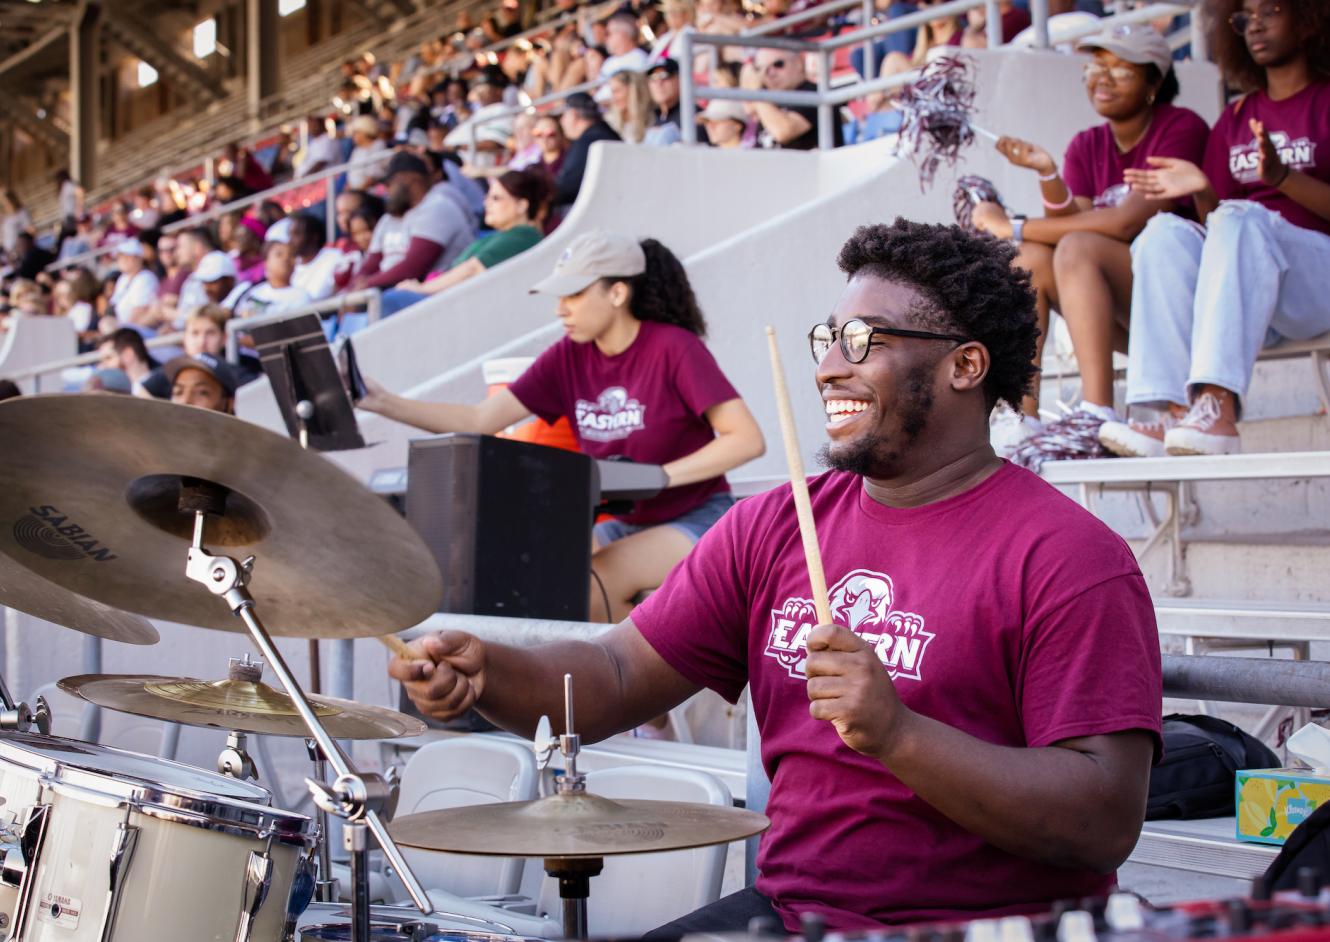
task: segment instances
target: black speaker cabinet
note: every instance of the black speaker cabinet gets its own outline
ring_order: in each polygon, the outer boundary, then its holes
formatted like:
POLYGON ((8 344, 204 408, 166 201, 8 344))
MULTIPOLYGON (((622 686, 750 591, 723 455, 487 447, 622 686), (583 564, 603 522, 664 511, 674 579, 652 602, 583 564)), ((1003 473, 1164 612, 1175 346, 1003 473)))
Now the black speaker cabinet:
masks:
POLYGON ((443 576, 445 592, 440 612, 583 621, 587 619, 592 526, 598 485, 593 459, 579 453, 495 437, 464 434, 452 434, 410 442, 405 516, 433 552, 443 576))

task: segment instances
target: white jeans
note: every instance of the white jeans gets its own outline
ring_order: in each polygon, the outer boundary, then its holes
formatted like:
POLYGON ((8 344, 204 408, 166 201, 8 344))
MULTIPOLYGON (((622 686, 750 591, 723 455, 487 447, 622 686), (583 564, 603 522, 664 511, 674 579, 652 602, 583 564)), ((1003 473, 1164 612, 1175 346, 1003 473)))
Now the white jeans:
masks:
POLYGON ((1132 245, 1133 275, 1126 402, 1130 405, 1188 404, 1188 390, 1203 383, 1218 386, 1245 397, 1259 350, 1285 339, 1305 340, 1330 330, 1330 236, 1290 224, 1278 214, 1250 201, 1226 201, 1210 214, 1205 227, 1164 212, 1154 216, 1132 245))

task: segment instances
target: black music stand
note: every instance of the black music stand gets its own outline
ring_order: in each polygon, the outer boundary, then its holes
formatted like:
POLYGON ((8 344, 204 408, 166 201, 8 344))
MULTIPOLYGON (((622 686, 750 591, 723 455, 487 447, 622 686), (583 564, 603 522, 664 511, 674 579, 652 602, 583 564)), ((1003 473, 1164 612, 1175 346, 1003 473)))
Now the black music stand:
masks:
POLYGON ((263 370, 268 377, 289 433, 306 447, 322 451, 346 450, 366 447, 358 428, 348 384, 359 378, 349 340, 344 341, 343 359, 350 375, 344 376, 334 359, 318 316, 311 314, 273 323, 253 326, 245 331, 253 338, 263 370))

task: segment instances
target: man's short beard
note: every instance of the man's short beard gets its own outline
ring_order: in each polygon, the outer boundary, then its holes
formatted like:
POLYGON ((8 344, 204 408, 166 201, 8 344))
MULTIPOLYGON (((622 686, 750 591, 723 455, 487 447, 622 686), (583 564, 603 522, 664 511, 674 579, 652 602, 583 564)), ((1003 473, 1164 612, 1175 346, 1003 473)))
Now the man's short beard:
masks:
MULTIPOLYGON (((865 436, 836 453, 832 452, 830 443, 823 445, 817 454, 818 461, 829 469, 871 478, 885 478, 897 474, 902 462, 902 450, 890 440, 879 437, 865 436)), ((901 404, 901 443, 906 447, 912 446, 927 426, 934 400, 931 376, 935 364, 915 366, 902 383, 898 400, 901 404)))

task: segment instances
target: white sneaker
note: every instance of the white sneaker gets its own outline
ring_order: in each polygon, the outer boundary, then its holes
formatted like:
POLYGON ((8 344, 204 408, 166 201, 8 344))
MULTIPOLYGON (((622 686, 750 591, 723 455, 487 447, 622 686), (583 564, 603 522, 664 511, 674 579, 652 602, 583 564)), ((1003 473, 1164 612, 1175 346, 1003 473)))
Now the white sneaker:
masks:
POLYGON ((990 420, 990 443, 999 457, 1010 459, 1016 450, 1032 436, 1043 430, 1043 424, 1037 419, 1011 409, 1004 405, 995 409, 990 420))
POLYGON ((1180 421, 1165 410, 1159 419, 1149 422, 1134 419, 1128 422, 1106 422, 1099 430, 1099 440, 1107 450, 1121 457, 1161 457, 1165 455, 1165 435, 1180 421))
POLYGON ((1240 434, 1216 434, 1215 429, 1221 421, 1221 411, 1219 401, 1213 394, 1207 393, 1197 398, 1187 415, 1173 428, 1166 433, 1164 443, 1167 453, 1175 456, 1198 455, 1218 455, 1238 453, 1242 451, 1240 434))

